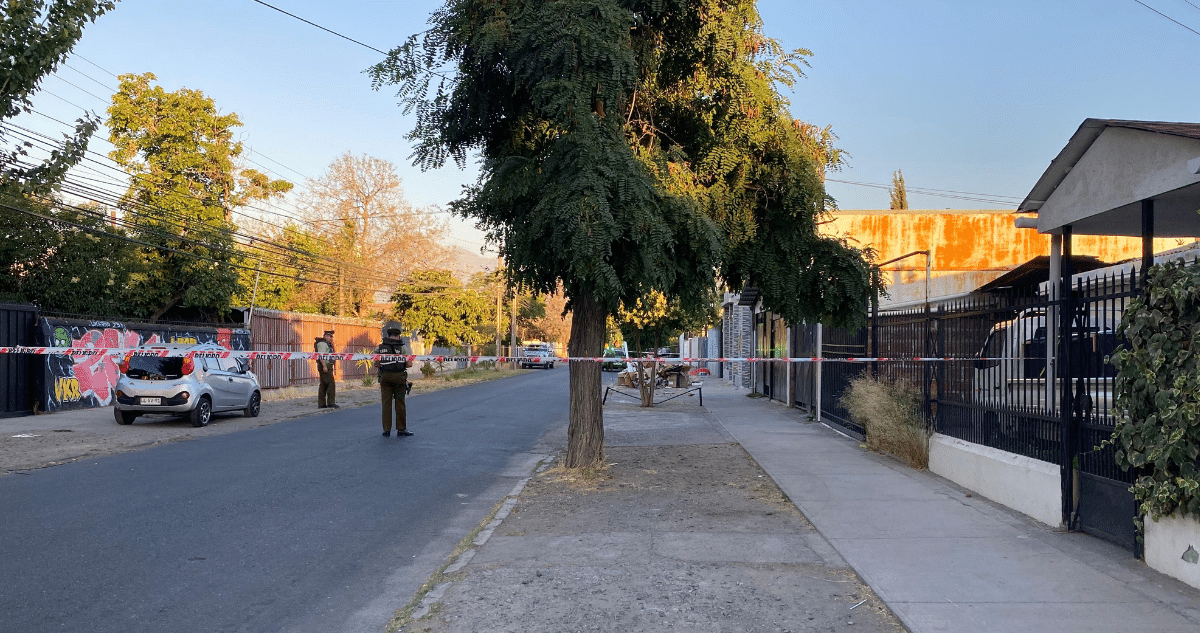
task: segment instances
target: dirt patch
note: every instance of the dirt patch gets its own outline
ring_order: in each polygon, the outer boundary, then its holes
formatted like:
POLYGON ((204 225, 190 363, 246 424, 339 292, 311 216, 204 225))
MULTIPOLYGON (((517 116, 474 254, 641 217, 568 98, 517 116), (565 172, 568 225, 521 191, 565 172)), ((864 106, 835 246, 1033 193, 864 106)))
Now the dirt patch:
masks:
POLYGON ((450 576, 452 583, 428 615, 414 622, 396 622, 404 632, 453 633, 476 631, 858 631, 894 633, 905 629, 817 533, 755 462, 736 443, 674 446, 622 446, 606 448, 609 465, 599 476, 585 480, 555 466, 531 478, 507 517, 464 569, 450 576))
MULTIPOLYGON (((161 444, 235 432, 328 412, 316 407, 316 386, 267 390, 264 394, 260 417, 247 418, 238 413, 215 414, 209 426, 195 428, 184 418, 160 415, 139 417, 131 426, 117 425, 111 407, 0 419, 0 476, 86 459, 143 449, 161 444)), ((437 375, 427 379, 418 372, 410 372, 414 385, 412 394, 416 395, 515 375, 522 370, 501 369, 460 376, 437 375)), ((342 410, 379 404, 378 385, 365 386, 356 381, 338 384, 337 401, 342 410)))

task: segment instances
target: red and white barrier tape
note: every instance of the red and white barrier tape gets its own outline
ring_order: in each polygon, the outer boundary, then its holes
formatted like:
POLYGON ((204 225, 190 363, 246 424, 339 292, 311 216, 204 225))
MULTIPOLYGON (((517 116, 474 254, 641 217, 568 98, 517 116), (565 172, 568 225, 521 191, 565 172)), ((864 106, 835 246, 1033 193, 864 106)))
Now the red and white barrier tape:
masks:
POLYGON ((352 361, 367 360, 378 361, 407 360, 410 364, 417 361, 444 362, 474 362, 487 361, 510 362, 543 362, 547 360, 562 362, 654 362, 663 363, 756 362, 815 363, 826 362, 938 362, 992 360, 1003 359, 932 357, 859 357, 843 358, 813 357, 793 358, 735 357, 642 357, 636 358, 606 357, 580 357, 532 356, 510 357, 498 356, 410 355, 405 356, 368 353, 335 353, 323 354, 312 352, 223 350, 187 351, 163 348, 89 348, 33 347, 0 347, 0 354, 19 354, 52 355, 84 357, 89 356, 123 356, 128 354, 163 357, 175 356, 221 358, 239 358, 281 360, 303 360, 314 359, 352 361))

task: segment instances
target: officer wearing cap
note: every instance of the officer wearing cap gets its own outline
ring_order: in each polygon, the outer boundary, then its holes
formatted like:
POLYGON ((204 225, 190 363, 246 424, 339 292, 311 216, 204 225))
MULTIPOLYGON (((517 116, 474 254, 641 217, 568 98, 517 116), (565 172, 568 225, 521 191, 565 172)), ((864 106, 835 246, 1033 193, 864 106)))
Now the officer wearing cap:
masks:
MULTIPOLYGON (((335 360, 324 360, 318 358, 316 362, 319 376, 318 401, 318 408, 341 408, 335 403, 336 395, 336 384, 334 378, 335 360)), ((322 338, 316 340, 314 350, 317 354, 330 354, 335 352, 333 345, 334 330, 326 330, 322 338)))
MULTIPOLYGON (((393 406, 395 415, 395 425, 398 436, 410 436, 414 434, 407 430, 405 397, 407 389, 407 361, 403 359, 383 361, 379 362, 379 381, 381 393, 383 437, 390 437, 393 424, 393 406)), ((403 338, 401 326, 398 322, 390 321, 383 328, 383 341, 376 349, 376 354, 401 355, 407 356, 412 353, 407 339, 403 338)))

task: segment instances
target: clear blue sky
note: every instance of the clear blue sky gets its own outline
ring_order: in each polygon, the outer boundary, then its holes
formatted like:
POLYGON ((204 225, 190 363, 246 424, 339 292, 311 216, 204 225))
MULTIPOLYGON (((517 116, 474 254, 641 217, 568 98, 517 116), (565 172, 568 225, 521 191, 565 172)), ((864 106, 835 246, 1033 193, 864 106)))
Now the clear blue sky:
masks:
MULTIPOLYGON (((1014 208, 1083 120, 1089 117, 1200 122, 1200 90, 1195 71, 1200 55, 1200 36, 1131 0, 915 0, 906 2, 855 0, 759 0, 766 33, 790 48, 812 49, 811 67, 790 96, 793 117, 832 127, 850 157, 847 168, 830 176, 829 190, 843 209, 888 208, 887 190, 837 182, 850 181, 887 186, 895 169, 903 169, 912 208, 1014 208), (918 194, 918 188, 970 192, 972 200, 918 194)), ((169 91, 184 86, 206 92, 224 112, 236 112, 243 120, 242 138, 253 150, 250 159, 298 183, 317 175, 345 150, 384 158, 396 163, 409 199, 417 205, 445 205, 477 174, 452 168, 424 174, 409 165, 410 147, 403 137, 413 122, 402 115, 391 90, 372 91, 363 70, 383 56, 249 0, 121 0, 114 11, 88 27, 69 64, 42 84, 48 92, 36 97, 35 109, 64 120, 77 118, 78 109, 60 98, 102 114, 117 80, 109 74, 154 72, 169 91)), ((268 0, 273 5, 385 51, 425 28, 428 14, 443 3, 436 0, 268 0)), ((1142 0, 1147 4, 1200 32, 1200 9, 1185 0, 1142 0)), ((63 127, 39 116, 26 116, 20 123, 57 136, 63 127)), ((456 221, 455 244, 478 247, 479 234, 456 221)), ((111 147, 97 140, 91 149, 105 154, 111 147)))

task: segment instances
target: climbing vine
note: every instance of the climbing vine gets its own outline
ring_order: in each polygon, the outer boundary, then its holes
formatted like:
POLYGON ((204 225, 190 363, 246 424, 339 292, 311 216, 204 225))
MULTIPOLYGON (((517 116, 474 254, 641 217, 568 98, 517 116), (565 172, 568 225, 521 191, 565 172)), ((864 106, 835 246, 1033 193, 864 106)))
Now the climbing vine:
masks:
POLYGON ((1148 269, 1144 293, 1130 303, 1121 321, 1120 332, 1126 341, 1112 354, 1111 361, 1118 371, 1115 383, 1116 408, 1123 413, 1107 445, 1114 445, 1116 460, 1121 467, 1142 469, 1132 488, 1142 513, 1155 520, 1179 511, 1182 516, 1200 517, 1200 361, 1200 269, 1176 261, 1148 269))

